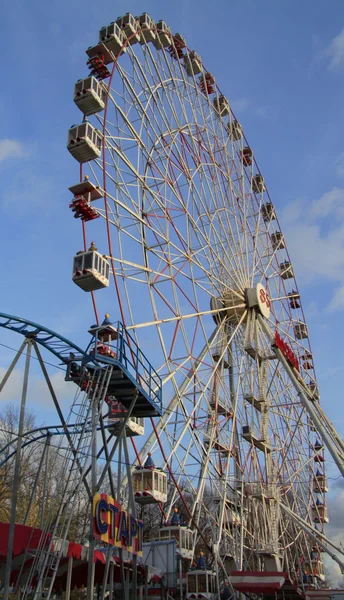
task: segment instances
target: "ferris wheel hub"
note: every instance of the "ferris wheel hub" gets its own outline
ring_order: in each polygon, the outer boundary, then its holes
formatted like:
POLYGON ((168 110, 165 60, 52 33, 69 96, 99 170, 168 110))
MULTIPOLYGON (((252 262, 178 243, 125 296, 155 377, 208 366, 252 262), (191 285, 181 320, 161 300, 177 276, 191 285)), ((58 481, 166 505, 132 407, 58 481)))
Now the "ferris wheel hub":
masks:
POLYGON ((254 288, 246 288, 243 293, 241 290, 236 291, 232 290, 225 292, 222 297, 213 297, 211 300, 211 311, 219 310, 213 316, 215 323, 219 324, 225 320, 233 324, 238 324, 241 320, 245 321, 246 317, 243 318, 245 312, 250 308, 255 308, 264 318, 269 318, 270 314, 270 301, 268 293, 262 284, 258 283, 254 288))

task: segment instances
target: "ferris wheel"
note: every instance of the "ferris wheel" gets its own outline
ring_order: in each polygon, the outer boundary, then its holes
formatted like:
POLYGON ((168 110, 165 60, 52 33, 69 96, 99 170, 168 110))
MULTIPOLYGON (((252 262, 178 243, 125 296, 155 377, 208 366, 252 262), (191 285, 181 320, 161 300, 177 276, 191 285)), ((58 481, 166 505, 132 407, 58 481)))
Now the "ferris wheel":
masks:
MULTIPOLYGON (((294 272, 274 207, 252 150, 225 97, 195 51, 189 50, 181 34, 173 34, 164 22, 155 23, 146 13, 136 18, 128 14, 100 30, 98 43, 87 50, 90 75, 76 83, 74 101, 85 118, 69 130, 68 149, 81 165, 81 182, 71 187, 73 215, 82 221, 84 248, 74 259, 73 280, 83 289, 91 292, 96 315, 109 311, 114 320, 120 320, 140 348, 149 358, 162 381, 163 415, 158 419, 144 420, 144 433, 133 441, 132 464, 144 463, 148 454, 167 477, 170 493, 163 509, 167 525, 172 522, 178 507, 191 534, 184 544, 179 540, 180 556, 189 561, 201 540, 226 570, 287 571, 292 581, 314 583, 324 578, 320 547, 312 542, 296 518, 322 533, 328 520, 325 497, 328 490, 324 467, 324 444, 300 398, 300 389, 313 407, 320 401, 310 342, 294 272)), ((138 491, 136 503, 145 504, 138 491)), ((158 501, 151 493, 149 502, 158 501)))

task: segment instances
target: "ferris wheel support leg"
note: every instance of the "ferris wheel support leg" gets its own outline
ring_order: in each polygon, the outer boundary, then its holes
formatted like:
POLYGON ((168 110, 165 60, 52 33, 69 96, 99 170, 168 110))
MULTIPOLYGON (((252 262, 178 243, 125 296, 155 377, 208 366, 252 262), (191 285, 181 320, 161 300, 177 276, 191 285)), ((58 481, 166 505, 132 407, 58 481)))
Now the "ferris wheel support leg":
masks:
POLYGON ((0 384, 0 393, 1 393, 14 368, 16 365, 24 349, 28 342, 28 341, 29 340, 25 339, 17 353, 9 367, 2 380, 0 384))
MULTIPOLYGON (((127 437, 124 431, 123 438, 123 442, 125 461, 127 473, 129 492, 129 503, 131 510, 131 512, 134 516, 136 513, 136 508, 133 490, 130 465, 130 461, 127 443, 127 437)), ((133 553, 132 562, 132 577, 131 596, 132 600, 137 600, 137 555, 133 553)))
POLYGON ((98 397, 95 393, 92 402, 93 402, 92 409, 92 447, 91 470, 91 487, 92 499, 90 505, 89 552, 88 561, 87 590, 87 600, 93 600, 94 594, 94 584, 95 566, 94 559, 95 539, 93 533, 93 498, 97 491, 97 436, 98 410, 98 397))
MULTIPOLYGON (((327 544, 325 544, 319 540, 319 532, 311 527, 306 521, 296 514, 284 504, 280 503, 281 509, 287 513, 307 534, 311 538, 320 546, 321 546, 326 553, 338 564, 340 568, 342 573, 344 574, 344 562, 340 560, 336 554, 335 554, 329 549, 327 544)), ((322 534, 321 537, 325 540, 340 552, 342 553, 342 550, 336 546, 322 534)))
MULTIPOLYGON (((210 346, 218 334, 219 327, 216 327, 204 347, 195 361, 195 365, 193 369, 189 371, 181 385, 179 386, 178 391, 173 397, 168 406, 164 409, 164 413, 155 426, 156 431, 159 432, 164 427, 166 418, 170 418, 171 412, 173 412, 179 400, 180 396, 182 396, 190 381, 190 377, 195 375, 202 366, 202 362, 210 346)), ((152 444, 156 438, 156 432, 153 430, 139 454, 140 461, 145 456, 152 444)))
MULTIPOLYGON (((295 388, 302 403, 313 422, 319 434, 322 438, 326 446, 343 477, 344 477, 344 461, 343 456, 339 453, 326 429, 320 421, 311 401, 306 395, 301 386, 292 369, 289 365, 286 359, 279 348, 274 348, 274 352, 283 366, 295 388)), ((273 338, 272 333, 270 329, 262 317, 258 314, 258 319, 262 327, 271 339, 273 338)))
MULTIPOLYGON (((23 525, 26 525, 32 506, 35 496, 37 488, 38 481, 41 474, 42 469, 44 461, 47 451, 48 447, 50 444, 50 439, 51 435, 47 435, 43 450, 37 470, 35 480, 32 489, 28 506, 27 507, 23 522, 23 525)), ((42 509, 43 511, 44 504, 45 494, 43 490, 42 505, 42 509)), ((42 530, 42 520, 41 518, 40 527, 42 530)), ((46 474, 45 472, 44 483, 46 482, 46 474)))
MULTIPOLYGON (((77 457, 77 453, 75 448, 73 444, 72 438, 68 428, 62 412, 57 398, 41 355, 37 342, 33 340, 33 344, 40 366, 52 399, 56 409, 62 425, 65 434, 68 442, 70 446, 77 463, 80 474, 82 473, 82 468, 79 460, 77 457)), ((88 495, 91 500, 91 491, 89 487, 88 482, 84 478, 84 484, 88 495)))
POLYGON ((30 338, 26 338, 22 346, 16 356, 4 378, 5 380, 1 388, 2 389, 21 354, 24 347, 27 346, 27 350, 24 371, 22 392, 21 399, 20 415, 18 429, 18 435, 12 491, 10 519, 6 562, 4 578, 4 586, 3 599, 8 600, 9 595, 10 579, 12 563, 12 558, 16 512, 18 496, 19 483, 19 479, 21 463, 22 439, 24 430, 25 412, 28 384, 30 362, 32 342, 30 338))
POLYGON ((122 425, 117 438, 109 454, 102 472, 97 485, 98 489, 100 488, 105 478, 106 473, 111 466, 111 463, 116 450, 125 431, 127 423, 130 418, 136 401, 136 397, 134 397, 130 405, 127 414, 126 412, 126 417, 123 421, 122 425))

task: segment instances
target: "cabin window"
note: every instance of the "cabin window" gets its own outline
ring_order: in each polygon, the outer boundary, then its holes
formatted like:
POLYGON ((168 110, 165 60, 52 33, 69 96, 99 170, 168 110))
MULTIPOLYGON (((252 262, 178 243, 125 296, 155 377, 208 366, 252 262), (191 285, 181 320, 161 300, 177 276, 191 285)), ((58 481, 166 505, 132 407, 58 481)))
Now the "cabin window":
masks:
POLYGON ((99 268, 99 257, 96 253, 94 256, 93 267, 96 271, 97 271, 101 270, 99 268))
POLYGON ((194 592, 198 592, 197 591, 196 575, 188 575, 188 593, 194 592))
POLYGON ((136 474, 133 478, 134 491, 137 492, 141 491, 141 476, 136 476, 136 474))
POLYGON ((84 269, 92 269, 93 255, 93 253, 88 253, 84 255, 84 269))
POLYGON ((144 473, 143 478, 143 489, 146 490, 151 490, 152 488, 152 474, 151 472, 149 473, 144 473))
POLYGON ((206 574, 199 574, 198 577, 198 592, 207 592, 207 581, 206 574))
POLYGON ((82 269, 82 262, 83 256, 81 255, 79 255, 74 258, 74 272, 83 270, 82 269))

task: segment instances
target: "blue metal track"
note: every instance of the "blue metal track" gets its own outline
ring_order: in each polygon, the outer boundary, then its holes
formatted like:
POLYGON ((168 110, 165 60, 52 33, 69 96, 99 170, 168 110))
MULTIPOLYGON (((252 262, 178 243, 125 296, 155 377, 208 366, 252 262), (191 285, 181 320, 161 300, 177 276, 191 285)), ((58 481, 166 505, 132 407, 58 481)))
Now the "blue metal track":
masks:
POLYGON ((76 358, 81 358, 85 357, 85 351, 67 339, 53 331, 38 324, 25 319, 3 313, 0 313, 0 327, 2 327, 23 335, 23 336, 33 338, 39 344, 55 355, 61 362, 65 364, 70 361, 70 353, 76 355, 76 358))
MULTIPOLYGON (((62 425, 58 426, 49 426, 36 429, 25 433, 24 438, 27 438, 29 435, 36 434, 35 436, 30 438, 22 444, 22 449, 35 442, 39 442, 41 439, 45 439, 49 436, 66 435, 62 425)), ((18 438, 14 438, 9 444, 0 449, 0 468, 16 454, 16 449, 10 451, 6 454, 6 450, 10 450, 10 446, 14 445, 18 438), (5 459, 1 457, 5 455, 5 459)), ((71 424, 65 426, 73 431, 70 432, 74 435, 82 432, 83 424, 71 424)), ((106 430, 111 428, 111 424, 104 424, 104 429, 106 430)), ((101 426, 97 427, 97 431, 101 431, 101 426)), ((89 427, 86 431, 92 431, 89 427)))

